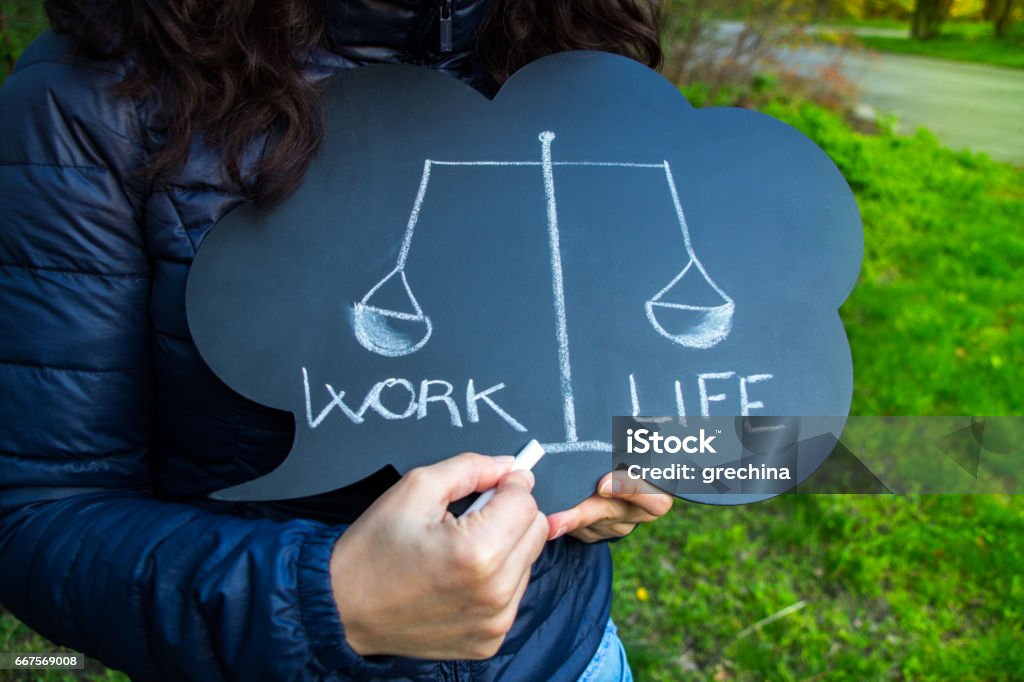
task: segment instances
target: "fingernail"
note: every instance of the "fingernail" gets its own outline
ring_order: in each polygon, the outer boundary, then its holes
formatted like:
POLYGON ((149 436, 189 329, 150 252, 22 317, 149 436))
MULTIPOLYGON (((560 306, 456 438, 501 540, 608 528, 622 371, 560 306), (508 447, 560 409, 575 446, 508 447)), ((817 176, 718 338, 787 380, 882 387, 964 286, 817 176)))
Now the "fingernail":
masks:
POLYGON ((609 479, 602 484, 598 490, 598 494, 605 497, 609 496, 613 491, 613 480, 609 479))
POLYGON ((554 540, 559 538, 565 534, 567 530, 567 526, 563 526, 559 528, 551 539, 554 540))
POLYGON ((508 464, 514 461, 514 456, 508 455, 500 455, 492 457, 497 462, 503 464, 508 464))
POLYGON ((535 482, 534 474, 527 470, 514 470, 507 473, 503 478, 499 486, 511 484, 516 485, 525 485, 532 490, 535 482), (511 483, 514 481, 518 481, 515 483, 511 483))

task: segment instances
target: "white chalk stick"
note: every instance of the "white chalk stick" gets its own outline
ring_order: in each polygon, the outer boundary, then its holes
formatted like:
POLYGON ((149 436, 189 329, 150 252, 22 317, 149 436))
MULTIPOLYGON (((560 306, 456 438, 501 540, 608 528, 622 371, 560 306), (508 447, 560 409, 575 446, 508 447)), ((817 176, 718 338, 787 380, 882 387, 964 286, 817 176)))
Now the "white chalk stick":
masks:
MULTIPOLYGON (((544 456, 545 452, 542 446, 534 438, 526 444, 515 457, 511 471, 518 471, 531 470, 540 460, 544 456)), ((480 510, 493 498, 496 492, 496 488, 492 488, 482 493, 462 515, 463 516, 467 515, 472 512, 480 510)))

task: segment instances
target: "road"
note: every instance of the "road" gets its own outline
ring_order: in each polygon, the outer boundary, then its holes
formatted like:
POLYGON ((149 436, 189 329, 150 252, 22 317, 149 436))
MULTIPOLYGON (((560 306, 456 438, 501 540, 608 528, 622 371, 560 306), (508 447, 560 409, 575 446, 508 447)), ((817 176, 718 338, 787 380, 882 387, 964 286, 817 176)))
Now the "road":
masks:
MULTIPOLYGON (((893 113, 898 117, 900 131, 909 133, 922 126, 931 130, 946 145, 955 149, 966 148, 986 152, 994 158, 1024 165, 1024 70, 1012 69, 887 53, 848 53, 843 56, 841 70, 858 88, 860 102, 879 112, 893 113)), ((819 67, 836 59, 836 48, 823 46, 781 50, 780 57, 785 65, 812 77, 819 67)), ((738 31, 741 26, 723 26, 723 33, 738 31)))
MULTIPOLYGON (((848 54, 843 57, 841 70, 858 88, 859 100, 877 111, 893 113, 898 117, 900 132, 909 133, 922 126, 931 130, 945 144, 955 149, 966 148, 986 152, 994 158, 1024 165, 1024 71, 887 53, 848 54)), ((802 72, 811 74, 820 66, 834 58, 834 48, 804 48, 784 51, 782 60, 802 72)))

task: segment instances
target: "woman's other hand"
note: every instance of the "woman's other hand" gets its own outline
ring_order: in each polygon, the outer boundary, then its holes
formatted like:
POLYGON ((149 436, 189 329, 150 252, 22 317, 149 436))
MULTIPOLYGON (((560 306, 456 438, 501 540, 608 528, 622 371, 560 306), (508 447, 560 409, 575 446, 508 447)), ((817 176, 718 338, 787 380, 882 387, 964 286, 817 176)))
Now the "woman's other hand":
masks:
POLYGON ((639 524, 653 521, 667 513, 671 509, 674 497, 659 490, 645 481, 630 479, 622 470, 605 475, 598 484, 598 493, 588 498, 573 508, 548 516, 548 536, 550 540, 568 534, 583 542, 589 543, 622 537, 629 534, 639 524))
POLYGON ((432 659, 484 659, 495 655, 512 625, 529 580, 531 567, 543 549, 549 528, 531 493, 534 481, 531 472, 509 472, 513 458, 463 454, 432 465, 411 470, 368 509, 337 542, 331 560, 332 587, 349 644, 360 655, 387 654, 432 659), (497 493, 484 509, 456 519, 447 509, 450 502, 498 485, 497 493))

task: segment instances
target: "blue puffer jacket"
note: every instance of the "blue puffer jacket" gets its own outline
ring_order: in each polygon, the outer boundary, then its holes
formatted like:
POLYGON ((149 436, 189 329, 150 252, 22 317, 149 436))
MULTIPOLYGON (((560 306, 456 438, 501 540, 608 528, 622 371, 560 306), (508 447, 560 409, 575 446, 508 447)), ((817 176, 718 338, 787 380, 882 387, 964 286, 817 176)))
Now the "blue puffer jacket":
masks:
MULTIPOLYGON (((0 500, 0 603, 45 636, 145 680, 314 680, 319 679, 574 680, 597 649, 610 608, 610 561, 607 548, 564 539, 549 544, 536 565, 516 623, 497 657, 482 662, 433 662, 384 657, 362 658, 348 647, 331 593, 327 564, 333 544, 348 524, 395 478, 388 471, 335 494, 285 503, 215 505, 206 494, 272 470, 291 447, 291 417, 251 404, 217 381, 196 353, 184 319, 185 280, 197 246, 213 223, 240 202, 227 188, 217 157, 197 142, 184 172, 172 182, 148 185, 136 171, 159 134, 151 101, 119 99, 110 92, 126 70, 122 62, 66 59, 69 42, 46 33, 26 53, 0 93, 0 500)), ((445 70, 478 86, 485 82, 474 69, 469 50, 486 0, 456 1, 454 53, 436 55, 436 3, 419 0, 333 0, 332 50, 318 53, 309 63, 310 78, 321 78, 370 61, 414 61, 445 70)))

